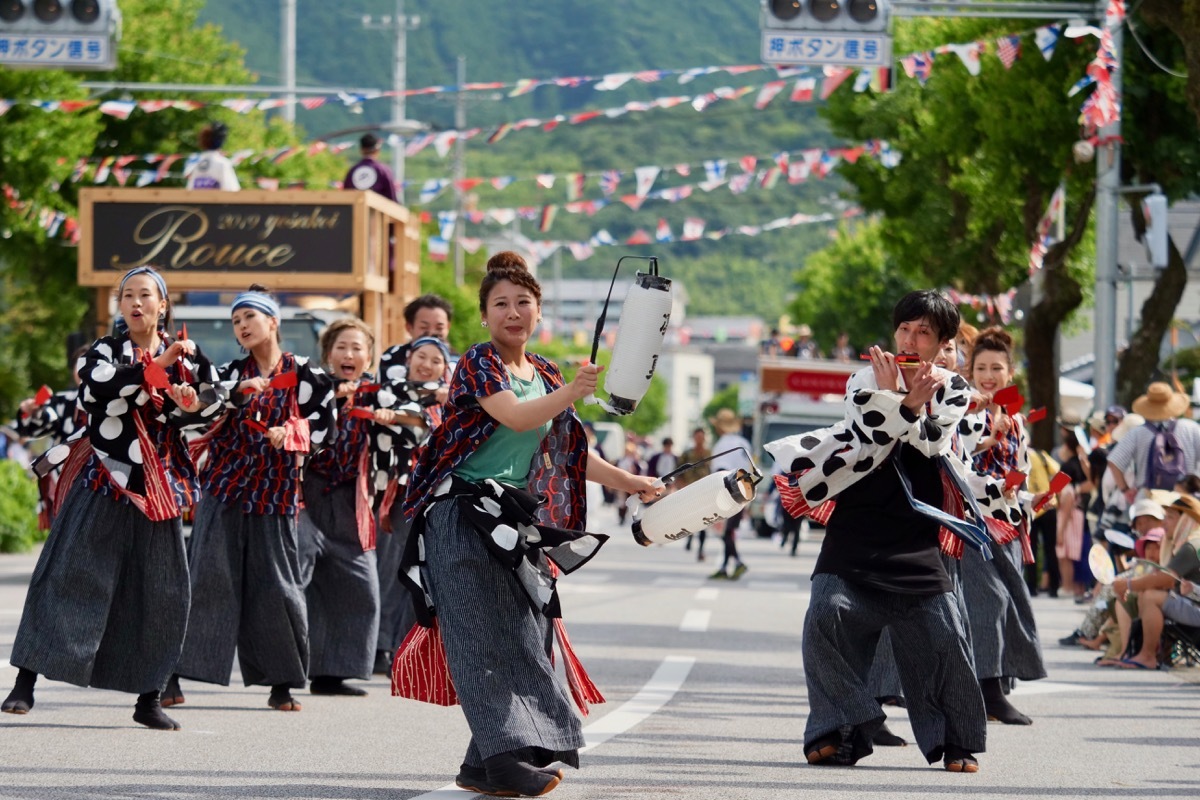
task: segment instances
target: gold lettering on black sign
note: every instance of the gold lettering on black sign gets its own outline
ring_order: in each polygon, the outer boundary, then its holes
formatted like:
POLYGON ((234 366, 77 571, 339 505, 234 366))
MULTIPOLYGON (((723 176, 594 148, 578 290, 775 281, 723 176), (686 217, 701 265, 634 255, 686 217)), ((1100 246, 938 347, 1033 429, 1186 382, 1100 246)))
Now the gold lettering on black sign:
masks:
POLYGON ((135 261, 121 262, 119 256, 111 256, 112 268, 125 270, 152 264, 166 264, 175 269, 218 268, 227 267, 278 268, 287 264, 297 254, 291 244, 264 244, 274 233, 292 230, 318 231, 335 229, 339 225, 341 212, 326 212, 319 206, 309 211, 262 215, 248 212, 224 212, 217 215, 214 227, 206 212, 197 206, 169 205, 152 210, 138 222, 133 232, 133 240, 136 245, 150 249, 135 261), (261 243, 214 244, 202 241, 211 229, 222 231, 253 231, 261 243))

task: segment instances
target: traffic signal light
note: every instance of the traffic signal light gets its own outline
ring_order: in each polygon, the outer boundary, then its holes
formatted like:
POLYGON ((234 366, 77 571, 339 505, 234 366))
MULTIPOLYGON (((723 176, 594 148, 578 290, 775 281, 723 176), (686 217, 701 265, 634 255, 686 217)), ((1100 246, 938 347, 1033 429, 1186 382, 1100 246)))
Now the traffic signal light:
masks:
POLYGON ((77 70, 112 70, 116 65, 116 42, 120 37, 121 16, 116 0, 0 0, 0 65, 12 67, 77 70))
POLYGON ((1156 268, 1166 268, 1169 262, 1168 231, 1169 222, 1168 217, 1169 208, 1166 196, 1158 191, 1145 197, 1142 201, 1142 208, 1146 226, 1143 239, 1151 265, 1156 268))
POLYGON ((767 63, 795 65, 802 64, 831 64, 866 67, 890 66, 891 40, 888 30, 892 11, 891 0, 763 0, 761 23, 763 39, 763 58, 767 63))

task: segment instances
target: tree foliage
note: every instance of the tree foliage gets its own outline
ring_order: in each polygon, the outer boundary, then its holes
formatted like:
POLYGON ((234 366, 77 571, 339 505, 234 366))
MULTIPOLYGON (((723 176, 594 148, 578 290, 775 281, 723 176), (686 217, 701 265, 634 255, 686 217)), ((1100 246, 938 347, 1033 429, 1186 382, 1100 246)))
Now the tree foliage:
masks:
MULTIPOLYGON (((184 153, 197 150, 197 135, 205 123, 216 118, 230 126, 229 148, 258 150, 300 144, 300 133, 276 119, 267 123, 261 113, 238 115, 223 110, 198 112, 170 109, 151 114, 136 111, 126 121, 91 110, 78 113, 49 113, 30 106, 16 105, 0 118, 0 181, 13 202, 0 205, 0 235, 5 241, 0 274, 0 418, 10 414, 18 401, 39 385, 64 386, 68 380, 66 335, 75 330, 92 335, 90 294, 76 285, 77 250, 67 245, 61 233, 50 238, 42 223, 42 209, 75 216, 79 187, 95 184, 95 162, 104 157, 153 153, 184 153), (69 180, 82 157, 93 161, 83 184, 69 180)), ((217 28, 196 23, 203 0, 122 0, 124 27, 116 69, 108 75, 70 73, 54 70, 19 71, 0 68, 0 97, 19 100, 87 99, 82 80, 161 81, 222 84, 251 82, 254 77, 244 65, 242 50, 223 37, 217 28)), ((285 184, 292 181, 328 182, 343 175, 345 162, 328 154, 245 165, 240 170, 243 183, 252 186, 256 177, 278 178, 285 184)), ((176 163, 175 176, 162 185, 182 185, 182 162, 176 163)), ((184 93, 139 94, 139 99, 188 96, 184 93)), ((222 98, 221 94, 194 95, 206 103, 222 98)), ((154 167, 137 161, 130 169, 154 167)), ((109 186, 119 183, 115 174, 107 179, 109 186)))
POLYGON ((791 306, 792 320, 810 325, 823 352, 831 352, 839 332, 846 332, 852 344, 860 349, 878 341, 890 342, 892 337, 891 310, 899 296, 922 286, 923 277, 919 269, 903 267, 890 259, 882 241, 882 223, 876 219, 852 225, 846 223, 839 227, 833 243, 809 257, 797 276, 798 294, 791 306))

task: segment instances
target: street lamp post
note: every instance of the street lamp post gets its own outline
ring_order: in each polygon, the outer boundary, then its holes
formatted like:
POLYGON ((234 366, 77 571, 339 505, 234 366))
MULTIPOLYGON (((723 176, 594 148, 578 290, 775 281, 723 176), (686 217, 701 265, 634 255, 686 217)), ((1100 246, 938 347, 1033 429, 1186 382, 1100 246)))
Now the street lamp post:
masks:
MULTIPOLYGON (((404 0, 396 0, 394 16, 384 16, 374 21, 370 15, 364 15, 362 21, 363 27, 367 29, 390 30, 394 33, 393 95, 392 110, 393 122, 398 123, 406 119, 406 92, 407 33, 419 26, 419 16, 406 16, 404 0)), ((397 195, 401 204, 405 203, 405 162, 404 143, 402 138, 398 141, 392 143, 392 169, 396 183, 397 195)))

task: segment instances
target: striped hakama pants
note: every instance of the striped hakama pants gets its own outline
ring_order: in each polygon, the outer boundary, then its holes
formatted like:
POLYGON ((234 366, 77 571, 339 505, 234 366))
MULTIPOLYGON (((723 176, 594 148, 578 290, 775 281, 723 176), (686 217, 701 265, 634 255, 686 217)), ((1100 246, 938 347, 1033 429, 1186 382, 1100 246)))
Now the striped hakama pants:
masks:
POLYGON ((503 753, 528 748, 539 751, 535 757, 522 759, 547 763, 556 760, 575 766, 579 763, 575 751, 585 745, 580 722, 550 660, 551 622, 534 609, 515 576, 491 555, 477 532, 461 519, 457 500, 437 502, 428 512, 425 536, 427 587, 433 597, 451 676, 473 737, 463 763, 481 767, 484 759, 503 753))
POLYGON ((1046 677, 1040 644, 1027 587, 1022 572, 1020 542, 1016 540, 1005 545, 991 544, 993 559, 987 563, 974 548, 966 548, 961 561, 961 576, 973 651, 976 676, 981 680, 996 678, 1016 678, 1022 680, 1034 680, 1046 677))
POLYGON ((72 486, 41 553, 32 576, 10 660, 13 666, 28 669, 52 680, 139 694, 162 689, 171 675, 183 643, 189 608, 188 568, 180 518, 153 523, 134 506, 94 492, 85 485, 86 476, 81 476, 72 486))
POLYGON ((380 600, 375 551, 364 551, 357 531, 355 486, 352 482, 325 493, 326 479, 310 471, 303 482, 305 508, 299 515, 300 562, 301 576, 307 603, 311 676, 369 679, 373 669, 380 610, 380 600))
POLYGON ((953 593, 923 596, 886 592, 852 583, 830 573, 813 576, 812 591, 803 633, 803 657, 810 709, 805 732, 806 748, 828 734, 840 731, 852 761, 873 753, 872 737, 885 718, 868 680, 883 629, 888 627, 897 670, 917 744, 930 763, 942 758, 944 745, 950 742, 977 754, 985 750, 986 720, 982 696, 973 672, 961 617, 953 593))
POLYGON ((184 648, 175 672, 185 678, 228 686, 236 650, 245 685, 305 687, 308 661, 308 628, 305 598, 301 583, 296 518, 286 515, 250 515, 205 493, 197 505, 188 554, 192 583, 192 604, 184 648))
POLYGON ((391 533, 377 532, 376 559, 380 600, 380 610, 377 649, 385 651, 393 655, 417 621, 412 596, 408 590, 400 581, 398 576, 401 562, 411 529, 411 522, 405 520, 398 501, 390 510, 391 533))

